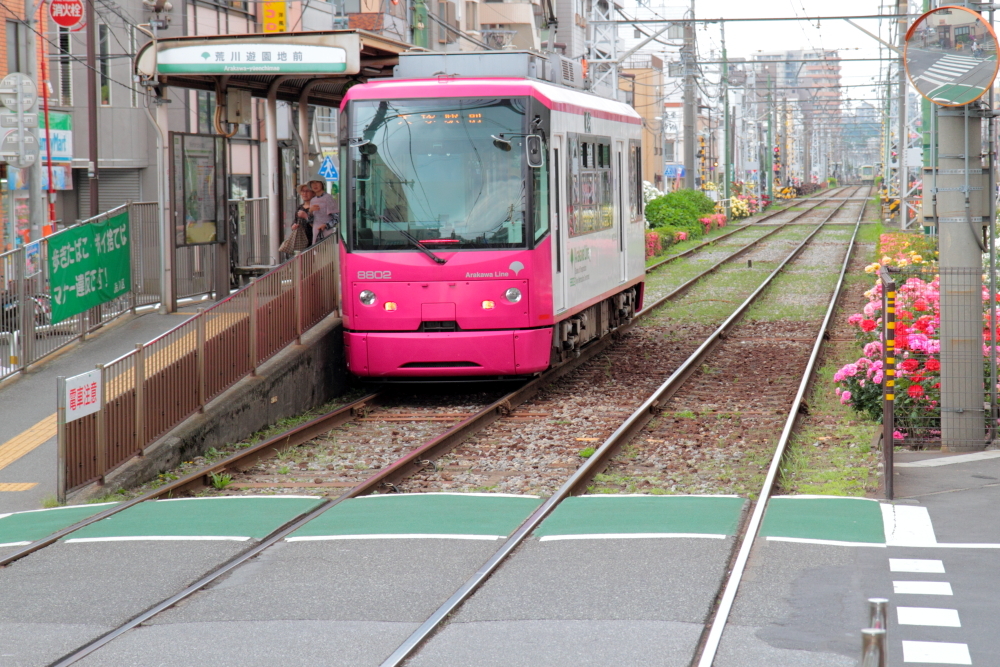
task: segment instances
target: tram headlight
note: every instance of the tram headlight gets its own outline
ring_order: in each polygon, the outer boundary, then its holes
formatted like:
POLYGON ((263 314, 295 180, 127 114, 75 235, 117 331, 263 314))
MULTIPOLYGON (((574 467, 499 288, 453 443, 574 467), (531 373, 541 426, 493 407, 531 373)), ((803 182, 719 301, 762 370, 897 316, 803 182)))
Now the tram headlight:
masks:
POLYGON ((374 304, 377 298, 375 293, 369 290, 363 290, 359 295, 359 299, 363 305, 370 306, 374 304))
POLYGON ((522 297, 521 291, 517 288, 512 287, 508 289, 505 293, 505 298, 511 303, 516 303, 520 301, 522 297))

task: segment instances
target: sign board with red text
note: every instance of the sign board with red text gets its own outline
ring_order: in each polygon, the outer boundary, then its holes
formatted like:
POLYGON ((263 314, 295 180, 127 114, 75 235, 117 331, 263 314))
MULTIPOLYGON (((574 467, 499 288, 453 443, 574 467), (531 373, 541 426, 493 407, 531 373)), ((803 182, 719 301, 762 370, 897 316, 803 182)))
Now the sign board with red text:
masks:
POLYGON ((67 378, 65 382, 65 421, 68 423, 84 416, 98 412, 101 404, 101 371, 96 369, 73 377, 67 378))
POLYGON ((49 4, 49 13, 52 21, 61 27, 68 28, 75 28, 84 21, 84 7, 83 0, 52 0, 49 4))

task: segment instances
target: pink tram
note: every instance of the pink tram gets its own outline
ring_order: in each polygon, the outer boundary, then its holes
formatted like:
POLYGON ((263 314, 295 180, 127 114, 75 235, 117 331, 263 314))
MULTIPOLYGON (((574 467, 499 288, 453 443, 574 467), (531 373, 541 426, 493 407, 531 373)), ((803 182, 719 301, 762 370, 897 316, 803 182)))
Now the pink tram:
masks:
POLYGON ((350 373, 366 378, 504 378, 536 374, 579 353, 580 347, 626 323, 641 306, 644 275, 644 236, 639 115, 630 106, 574 88, 573 80, 580 80, 579 64, 556 55, 511 52, 403 54, 395 79, 356 85, 345 94, 340 125, 342 174, 341 279, 346 355, 350 373))

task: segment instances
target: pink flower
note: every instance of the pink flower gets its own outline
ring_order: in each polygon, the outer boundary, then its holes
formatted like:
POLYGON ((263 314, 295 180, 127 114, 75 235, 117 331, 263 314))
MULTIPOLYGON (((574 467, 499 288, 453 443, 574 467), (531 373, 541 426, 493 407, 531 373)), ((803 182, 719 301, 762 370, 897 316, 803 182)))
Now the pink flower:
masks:
POLYGON ((906 438, 906 434, 903 433, 897 430, 893 432, 893 439, 896 440, 902 440, 906 438))
POLYGON ((858 325, 864 319, 865 319, 863 315, 858 313, 851 315, 848 319, 848 323, 854 325, 858 325))
POLYGON ((876 310, 880 309, 880 304, 873 301, 864 306, 863 311, 865 317, 870 318, 873 316, 876 310))
POLYGON ((873 382, 877 384, 881 384, 883 379, 883 374, 881 370, 879 370, 873 375, 872 380, 873 382))
POLYGON ((864 354, 868 357, 874 358, 880 356, 882 352, 882 346, 880 341, 875 341, 865 345, 864 350, 864 354))
POLYGON ((840 396, 840 400, 841 404, 847 404, 850 402, 852 395, 850 391, 843 391, 840 396))

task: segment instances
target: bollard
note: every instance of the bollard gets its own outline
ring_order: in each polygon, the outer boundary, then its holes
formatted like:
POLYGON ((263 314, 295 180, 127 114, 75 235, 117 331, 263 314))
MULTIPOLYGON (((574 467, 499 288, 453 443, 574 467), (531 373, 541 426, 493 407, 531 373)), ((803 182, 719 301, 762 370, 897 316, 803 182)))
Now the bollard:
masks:
POLYGON ((861 667, 886 667, 886 633, 885 629, 877 628, 862 629, 862 652, 861 667))
POLYGON ((887 630, 887 610, 888 600, 883 598, 871 598, 868 600, 869 608, 869 619, 868 628, 877 629, 887 630))

